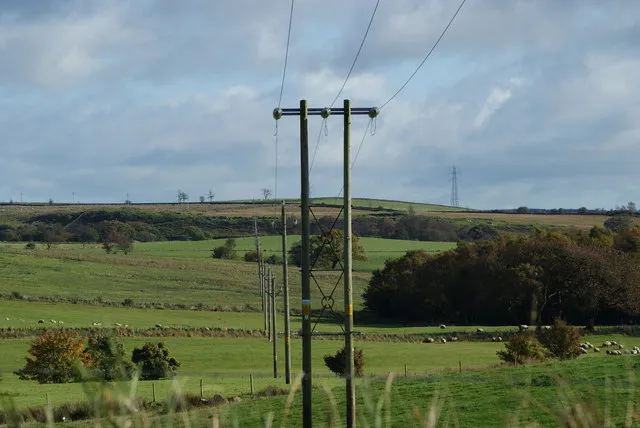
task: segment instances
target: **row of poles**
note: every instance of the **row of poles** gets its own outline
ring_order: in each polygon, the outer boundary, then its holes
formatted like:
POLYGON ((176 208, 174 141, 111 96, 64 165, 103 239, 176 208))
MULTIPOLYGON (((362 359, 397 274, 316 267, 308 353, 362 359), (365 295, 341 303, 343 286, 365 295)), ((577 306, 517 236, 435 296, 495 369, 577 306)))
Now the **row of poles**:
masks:
POLYGON ((282 265, 283 270, 282 274, 283 282, 279 288, 276 284, 276 275, 271 269, 271 265, 264 262, 261 251, 259 238, 257 230, 257 218, 254 219, 254 227, 256 251, 258 260, 258 270, 259 286, 262 302, 262 308, 264 316, 264 328, 269 340, 273 346, 273 377, 278 379, 277 329, 277 322, 276 297, 283 294, 284 316, 285 370, 285 380, 286 384, 291 384, 291 362, 290 341, 291 337, 290 326, 290 312, 289 297, 287 247, 286 216, 285 203, 283 200, 281 209, 282 265))

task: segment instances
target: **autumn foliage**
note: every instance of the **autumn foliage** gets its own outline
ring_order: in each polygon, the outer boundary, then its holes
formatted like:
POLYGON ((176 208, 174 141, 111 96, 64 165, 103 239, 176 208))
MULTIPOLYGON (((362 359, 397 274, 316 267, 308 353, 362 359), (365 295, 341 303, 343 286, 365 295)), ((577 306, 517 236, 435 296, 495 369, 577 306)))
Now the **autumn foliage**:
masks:
POLYGON ((82 380, 83 368, 92 364, 89 354, 85 352, 85 340, 73 331, 56 329, 46 331, 34 341, 28 351, 31 357, 27 357, 25 367, 15 372, 23 380, 35 380, 41 383, 59 383, 76 382, 82 380))

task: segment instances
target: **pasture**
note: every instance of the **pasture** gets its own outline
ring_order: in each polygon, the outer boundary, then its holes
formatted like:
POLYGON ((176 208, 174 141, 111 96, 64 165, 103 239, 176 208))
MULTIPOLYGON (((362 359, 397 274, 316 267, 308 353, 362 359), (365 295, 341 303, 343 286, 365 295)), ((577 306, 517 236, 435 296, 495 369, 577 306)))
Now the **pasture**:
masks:
MULTIPOLYGON (((249 374, 254 374, 256 390, 268 385, 284 385, 284 378, 272 379, 272 346, 265 338, 208 338, 193 337, 156 339, 134 338, 119 339, 129 356, 134 347, 150 340, 164 340, 171 352, 182 364, 178 375, 186 392, 199 393, 199 380, 203 379, 206 394, 220 393, 226 396, 250 393, 249 374)), ((498 372, 489 368, 499 363, 496 351, 503 348, 502 344, 490 342, 463 342, 440 344, 365 342, 357 342, 356 346, 363 349, 365 358, 365 373, 369 376, 385 376, 392 372, 403 376, 406 363, 409 377, 422 378, 421 383, 432 384, 441 377, 425 377, 459 370, 460 363, 464 370, 475 370, 466 376, 485 378, 476 385, 487 383, 507 385, 498 372), (488 372, 476 372, 482 368, 488 372)), ((3 339, 0 343, 3 357, 0 362, 0 369, 3 373, 0 385, 0 396, 10 397, 19 407, 42 404, 47 392, 53 404, 77 401, 83 396, 83 384, 40 385, 33 381, 21 381, 12 372, 22 366, 30 339, 3 339)), ((637 373, 640 368, 640 356, 618 357, 608 356, 601 353, 582 356, 574 364, 591 365, 591 372, 571 373, 576 377, 596 385, 609 375, 610 360, 629 361, 631 369, 637 373)), ((325 382, 334 386, 343 382, 330 373, 323 363, 322 357, 326 354, 333 353, 341 347, 341 342, 332 340, 315 340, 313 344, 313 372, 318 384, 325 382)), ((300 370, 301 341, 293 339, 292 344, 292 364, 295 374, 300 370)), ((605 338, 617 340, 628 347, 640 345, 640 338, 609 336, 605 338)), ((165 395, 171 387, 171 380, 155 381, 158 397, 165 395)), ((139 384, 139 395, 151 399, 151 382, 146 381, 139 384)), ((526 380, 531 368, 523 367, 512 369, 511 375, 526 380)), ((283 357, 284 343, 279 341, 279 375, 284 376, 283 357)), ((584 338, 596 343, 603 341, 603 335, 584 338)), ((406 399, 405 394, 411 395, 411 391, 399 389, 395 393, 406 399)), ((552 370, 555 363, 550 363, 546 366, 552 370)))

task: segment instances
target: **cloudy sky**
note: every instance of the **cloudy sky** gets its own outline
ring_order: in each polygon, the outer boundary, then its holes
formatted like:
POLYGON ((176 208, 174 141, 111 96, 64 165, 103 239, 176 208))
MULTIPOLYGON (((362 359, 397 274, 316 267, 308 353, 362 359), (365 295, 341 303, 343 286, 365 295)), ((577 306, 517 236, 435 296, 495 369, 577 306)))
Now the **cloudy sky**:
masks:
MULTIPOLYGON (((123 202, 128 192, 133 201, 172 201, 180 188, 194 200, 212 189, 218 199, 260 198, 262 187, 277 189, 277 197, 299 197, 299 126, 295 116, 279 121, 277 157, 272 112, 278 103, 289 17, 290 0, 0 0, 0 200, 49 200, 91 202, 123 202)), ((450 197, 449 166, 457 164, 460 204, 471 208, 528 207, 612 207, 640 200, 638 164, 640 148, 640 0, 469 0, 432 56, 407 87, 384 108, 374 124, 365 115, 352 118, 354 151, 371 125, 353 170, 353 196, 449 204, 450 197)), ((328 106, 336 96, 355 55, 375 4, 375 0, 296 0, 294 10, 291 43, 282 107, 296 107, 303 97, 314 107, 328 106)), ((459 5, 458 0, 382 0, 360 57, 337 105, 348 97, 356 107, 378 106, 388 100, 417 66, 459 5)), ((342 121, 338 116, 329 119, 324 130, 319 116, 309 120, 312 151, 320 141, 311 173, 313 196, 336 196, 341 189, 342 121)))

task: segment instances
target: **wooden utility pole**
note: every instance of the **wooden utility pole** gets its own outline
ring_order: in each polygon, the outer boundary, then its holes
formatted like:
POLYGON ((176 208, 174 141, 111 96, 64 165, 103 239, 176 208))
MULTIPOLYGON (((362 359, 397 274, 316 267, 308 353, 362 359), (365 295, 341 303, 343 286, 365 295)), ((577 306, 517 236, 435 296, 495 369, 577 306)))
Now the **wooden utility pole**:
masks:
POLYGON ((355 393, 353 381, 354 371, 353 326, 352 278, 352 245, 351 202, 351 172, 350 149, 350 133, 351 111, 350 101, 345 99, 343 108, 344 122, 344 200, 343 216, 344 248, 344 291, 345 313, 345 368, 346 390, 346 408, 347 428, 351 428, 355 427, 355 393))
POLYGON ((282 229, 282 246, 283 268, 283 289, 284 311, 284 331, 285 353, 285 380, 286 384, 291 384, 291 364, 290 341, 290 318, 289 295, 288 272, 287 247, 287 230, 285 206, 284 200, 282 203, 281 217, 282 229))
POLYGON ((271 268, 269 264, 265 265, 267 270, 264 279, 266 305, 267 323, 268 339, 271 343, 272 339, 272 331, 271 326, 272 322, 271 315, 272 315, 271 308, 271 297, 269 292, 271 287, 270 288, 271 274, 271 268))
POLYGON ((277 344, 276 309, 276 281, 275 274, 271 274, 270 279, 271 303, 272 325, 272 332, 273 354, 273 370, 274 378, 278 378, 277 353, 277 344))
MULTIPOLYGON (((306 100, 300 100, 300 108, 276 108, 273 112, 274 119, 278 120, 283 116, 300 116, 301 216, 302 241, 301 248, 302 321, 302 358, 303 428, 312 428, 312 380, 311 347, 312 332, 311 319, 311 301, 310 284, 311 276, 310 253, 310 235, 309 212, 310 198, 308 146, 308 115, 319 115, 326 119, 333 112, 328 108, 308 108, 306 100)), ((349 213, 345 215, 345 221, 349 223, 349 232, 345 232, 345 244, 351 245, 350 187, 346 180, 350 180, 349 147, 348 149, 350 115, 367 115, 373 119, 378 115, 379 109, 374 107, 360 108, 351 108, 349 102, 345 100, 345 108, 335 111, 345 115, 345 190, 349 190, 345 194, 345 207, 349 205, 349 213)), ((353 374, 353 351, 352 346, 353 324, 351 278, 351 252, 345 251, 345 259, 349 257, 349 265, 345 269, 345 310, 348 320, 348 332, 345 332, 345 346, 349 351, 351 361, 347 363, 351 369, 349 373, 353 374)), ((347 423, 349 427, 355 426, 355 402, 348 400, 347 409, 347 423)), ((353 396, 353 387, 352 376, 347 376, 347 390, 348 397, 353 396)))

